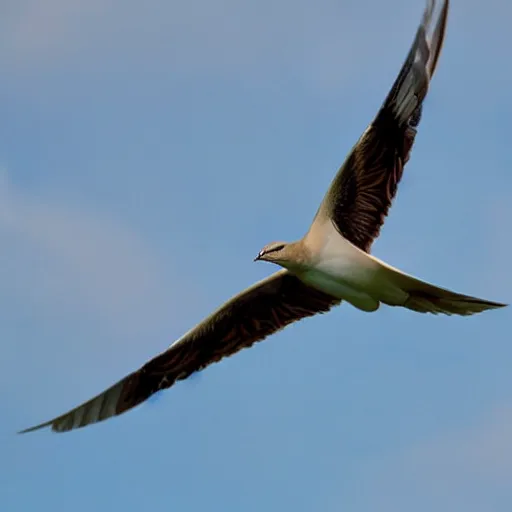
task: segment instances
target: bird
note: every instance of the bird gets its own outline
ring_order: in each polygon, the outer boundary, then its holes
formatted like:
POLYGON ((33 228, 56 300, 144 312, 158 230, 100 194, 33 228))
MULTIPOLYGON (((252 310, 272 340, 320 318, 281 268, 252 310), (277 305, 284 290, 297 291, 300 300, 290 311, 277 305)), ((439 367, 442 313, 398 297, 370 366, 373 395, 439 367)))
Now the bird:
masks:
POLYGON ((466 316, 507 305, 457 293, 433 285, 401 272, 370 254, 372 243, 378 236, 395 195, 405 166, 409 159, 421 118, 423 104, 442 49, 449 10, 449 0, 442 0, 440 8, 436 10, 436 0, 428 0, 414 40, 400 71, 379 111, 347 156, 326 193, 307 232, 302 239, 291 243, 275 242, 265 246, 254 260, 273 263, 281 267, 275 273, 251 286, 232 298, 158 355, 94 398, 55 418, 20 432, 24 433, 47 427, 56 432, 64 432, 83 427, 123 413, 142 403, 158 391, 165 389, 218 361, 258 342, 299 320, 327 312, 344 301, 365 312, 374 312, 383 304, 406 308, 415 312, 466 316))

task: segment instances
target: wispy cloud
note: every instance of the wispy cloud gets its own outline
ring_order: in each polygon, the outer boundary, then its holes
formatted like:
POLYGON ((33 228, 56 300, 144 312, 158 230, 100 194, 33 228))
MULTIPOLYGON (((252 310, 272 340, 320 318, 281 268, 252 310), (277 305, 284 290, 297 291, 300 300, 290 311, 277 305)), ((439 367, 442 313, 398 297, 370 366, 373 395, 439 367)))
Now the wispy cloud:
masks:
POLYGON ((4 51, 8 56, 16 56, 22 60, 29 59, 32 64, 49 65, 52 60, 61 58, 71 49, 81 42, 77 36, 77 29, 82 23, 86 26, 103 15, 107 3, 100 2, 93 0, 86 2, 79 0, 64 1, 60 0, 50 0, 43 3, 28 0, 12 6, 4 18, 5 28, 3 35, 4 51))
POLYGON ((2 243, 3 294, 12 293, 20 295, 39 310, 45 310, 45 314, 56 308, 60 311, 81 310, 85 309, 112 322, 129 319, 131 313, 145 305, 150 297, 162 298, 161 274, 163 268, 158 259, 136 234, 100 215, 22 193, 9 183, 7 175, 2 173, 0 187, 0 236, 2 243))
MULTIPOLYGON (((113 0, 52 0, 42 3, 34 0, 14 4, 0 20, 0 59, 7 81, 43 76, 56 71, 59 76, 74 77, 131 74, 135 68, 137 76, 157 75, 159 81, 169 84, 201 75, 221 80, 240 79, 272 84, 277 80, 292 80, 310 89, 324 92, 363 86, 367 89, 389 85, 411 40, 425 3, 396 0, 386 3, 325 0, 314 3, 302 0, 296 2, 264 0, 260 2, 189 0, 153 0, 147 3, 113 0)), ((467 108, 467 95, 481 93, 481 77, 485 76, 487 90, 494 89, 492 97, 487 96, 485 101, 495 103, 505 82, 509 83, 512 78, 507 66, 499 65, 508 57, 507 46, 497 40, 507 29, 506 21, 509 5, 500 0, 491 0, 483 6, 478 1, 454 4, 442 68, 446 83, 453 83, 451 100, 467 108), (449 60, 462 47, 471 63, 449 60), (461 83, 450 79, 454 74, 464 75, 464 94, 460 94, 461 83), (495 12, 501 12, 501 20, 496 18, 495 12), (486 38, 479 37, 483 30, 486 38)))
MULTIPOLYGON (((407 24, 406 37, 412 41, 413 29, 423 5, 408 8, 406 2, 400 2, 399 15, 387 6, 372 3, 373 15, 368 17, 366 8, 357 2, 339 2, 328 0, 315 4, 304 0, 292 3, 264 0, 260 2, 243 2, 232 0, 212 3, 206 0, 170 1, 155 0, 150 3, 88 0, 51 0, 42 4, 34 0, 21 3, 0 26, 3 33, 3 56, 10 68, 31 73, 55 68, 70 69, 109 70, 137 66, 138 70, 158 72, 162 74, 221 73, 221 77, 242 75, 262 79, 261 72, 285 69, 302 81, 321 88, 353 84, 359 71, 366 68, 381 37, 381 25, 407 24), (366 26, 364 38, 357 27, 360 19, 366 26)), ((395 42, 398 48, 402 46, 401 35, 391 30, 387 38, 395 42)))
POLYGON ((505 510, 497 505, 512 500, 512 491, 510 487, 510 475, 512 471, 512 406, 503 406, 490 411, 488 415, 476 423, 447 432, 407 450, 363 465, 363 479, 372 490, 371 494, 360 497, 354 510, 365 511, 393 512, 411 510, 426 512, 433 510, 464 510, 470 512, 479 512, 483 510, 505 510))
POLYGON ((510 484, 509 476, 512 472, 512 406, 506 406, 489 411, 488 415, 477 423, 460 430, 449 433, 412 451, 405 459, 421 471, 428 480, 436 482, 440 490, 452 492, 456 490, 462 493, 470 480, 476 485, 487 484, 501 486, 510 484))
POLYGON ((68 363, 61 377, 99 371, 98 356, 107 369, 108 361, 115 372, 114 356, 123 372, 131 352, 139 362, 171 342, 170 336, 187 326, 187 304, 196 304, 202 300, 195 286, 180 286, 181 281, 171 262, 164 264, 157 251, 138 234, 103 214, 75 207, 60 201, 21 190, 10 183, 7 174, 2 173, 0 183, 0 281, 0 307, 2 311, 2 335, 5 339, 0 348, 1 366, 5 365, 0 381, 8 375, 10 366, 22 367, 34 376, 48 372, 50 367, 60 365, 54 354, 61 354, 68 363), (20 335, 27 329, 31 331, 30 335, 20 335), (21 336, 23 340, 24 350, 20 350, 21 336), (155 346, 147 345, 153 339, 155 346))

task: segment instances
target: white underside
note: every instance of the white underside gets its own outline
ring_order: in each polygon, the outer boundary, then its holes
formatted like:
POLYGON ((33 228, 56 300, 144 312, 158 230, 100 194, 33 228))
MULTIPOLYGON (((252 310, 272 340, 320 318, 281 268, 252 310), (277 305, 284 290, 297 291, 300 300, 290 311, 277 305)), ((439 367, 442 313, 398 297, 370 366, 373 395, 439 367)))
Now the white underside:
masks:
POLYGON ((374 257, 361 250, 342 237, 336 230, 330 220, 321 229, 323 239, 315 241, 315 253, 319 256, 310 268, 297 274, 300 279, 308 285, 346 301, 359 309, 366 311, 374 311, 378 308, 381 301, 392 305, 404 305, 409 295, 393 282, 393 275, 400 272, 374 257))
POLYGON ((301 266, 295 269, 294 273, 306 284, 350 303, 357 308, 366 311, 375 311, 383 303, 394 306, 401 306, 422 313, 469 315, 504 306, 500 304, 461 294, 434 285, 416 278, 393 267, 359 249, 341 236, 329 219, 324 219, 320 226, 317 222, 303 240, 312 258, 307 267, 301 266))

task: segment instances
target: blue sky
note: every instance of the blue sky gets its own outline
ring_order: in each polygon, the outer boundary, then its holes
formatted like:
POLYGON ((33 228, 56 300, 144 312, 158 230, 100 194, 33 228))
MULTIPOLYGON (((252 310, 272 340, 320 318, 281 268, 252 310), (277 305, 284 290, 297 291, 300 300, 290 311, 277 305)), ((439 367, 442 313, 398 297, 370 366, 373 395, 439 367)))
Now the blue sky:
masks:
MULTIPOLYGON (((130 0, 16 0, 0 6, 0 320, 0 509, 12 512, 32 510, 165 510, 407 512, 509 510, 512 497, 512 351, 509 309, 466 318, 424 316, 389 307, 368 315, 345 305, 326 315, 295 324, 267 341, 211 367, 128 414, 65 436, 45 432, 17 437, 15 431, 60 413, 98 392, 155 355, 229 297, 275 269, 251 261, 261 247, 274 239, 292 240, 303 235, 335 171, 379 107, 405 57, 424 6, 422 0, 370 0, 150 1, 143 4, 130 0)), ((395 203, 373 253, 395 266, 444 287, 498 301, 511 301, 512 273, 509 268, 512 177, 509 146, 511 6, 503 0, 453 2, 445 48, 427 102, 418 138, 395 203)))

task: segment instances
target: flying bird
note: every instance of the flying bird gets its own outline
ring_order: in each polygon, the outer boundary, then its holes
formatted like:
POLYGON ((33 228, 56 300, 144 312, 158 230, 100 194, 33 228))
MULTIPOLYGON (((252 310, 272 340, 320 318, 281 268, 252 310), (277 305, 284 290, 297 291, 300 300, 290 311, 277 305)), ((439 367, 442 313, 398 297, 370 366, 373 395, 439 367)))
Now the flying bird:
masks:
POLYGON ((429 0, 409 53, 386 99, 375 117, 351 151, 336 175, 321 204, 306 235, 301 240, 291 243, 277 242, 267 245, 259 253, 255 259, 275 263, 283 268, 232 298, 164 351, 102 393, 59 417, 22 431, 27 432, 47 427, 57 432, 69 431, 121 414, 143 402, 155 393, 222 359, 250 346, 294 322, 319 313, 324 313, 344 300, 362 311, 373 312, 382 304, 407 308, 421 313, 469 315, 506 305, 449 291, 412 277, 370 255, 371 245, 378 235, 396 192, 415 139, 425 98, 441 52, 449 8, 449 0, 442 1, 436 15, 436 0, 429 0))

